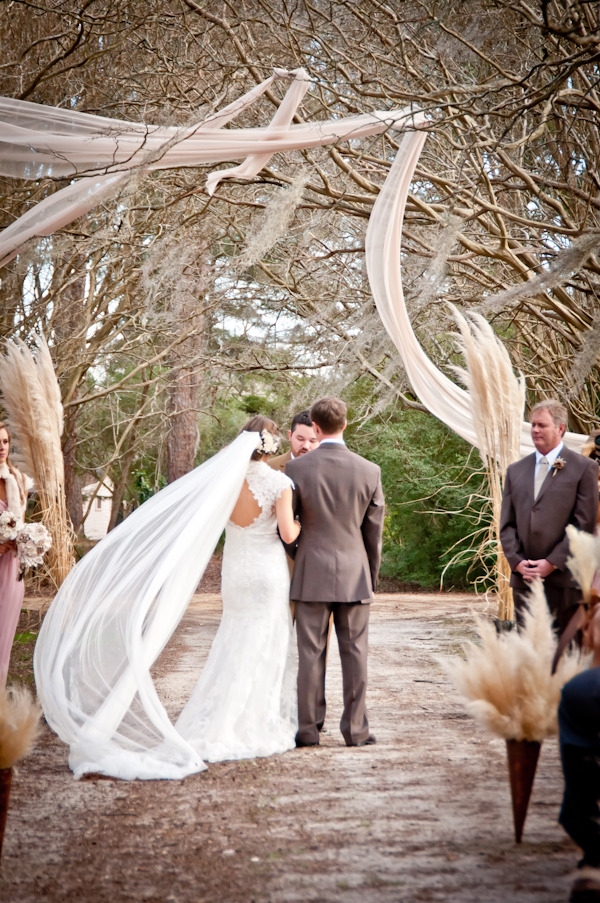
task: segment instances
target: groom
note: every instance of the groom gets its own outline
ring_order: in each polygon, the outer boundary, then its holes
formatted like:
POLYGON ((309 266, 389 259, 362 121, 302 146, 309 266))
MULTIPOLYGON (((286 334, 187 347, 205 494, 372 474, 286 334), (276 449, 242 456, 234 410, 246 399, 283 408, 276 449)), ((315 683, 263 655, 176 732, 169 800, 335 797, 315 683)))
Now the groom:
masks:
POLYGON ((299 726, 295 741, 298 747, 319 745, 319 721, 324 695, 327 635, 330 613, 333 617, 341 657, 344 707, 340 728, 348 747, 375 744, 368 727, 366 702, 369 603, 373 597, 380 565, 384 504, 379 467, 347 449, 343 438, 348 410, 340 398, 324 397, 311 406, 310 415, 320 445, 312 452, 288 463, 286 472, 294 482, 294 510, 303 526, 297 544, 290 596, 295 601, 299 659, 298 686, 298 706, 299 726))

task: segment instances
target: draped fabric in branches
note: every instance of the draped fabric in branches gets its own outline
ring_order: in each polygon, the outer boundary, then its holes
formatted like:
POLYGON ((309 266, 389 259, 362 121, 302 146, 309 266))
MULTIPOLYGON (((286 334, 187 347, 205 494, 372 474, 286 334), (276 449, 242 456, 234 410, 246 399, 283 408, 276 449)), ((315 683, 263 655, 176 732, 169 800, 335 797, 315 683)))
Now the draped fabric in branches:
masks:
MULTIPOLYGON (((400 255, 403 216, 410 183, 427 135, 418 128, 424 124, 424 117, 410 108, 368 113, 359 116, 292 125, 292 119, 311 82, 305 70, 275 70, 274 75, 203 122, 184 129, 144 125, 0 98, 0 174, 28 179, 49 178, 72 178, 74 182, 42 201, 0 233, 0 265, 6 264, 33 238, 54 232, 117 192, 131 175, 164 168, 185 167, 244 158, 240 165, 209 174, 205 188, 211 194, 223 178, 253 178, 276 153, 324 145, 381 133, 389 128, 409 129, 371 214, 366 241, 367 268, 376 305, 386 329, 398 349, 415 392, 427 409, 473 445, 477 440, 469 394, 446 377, 427 357, 413 332, 404 301, 401 282, 400 255), (270 124, 263 128, 222 129, 280 79, 291 79, 291 85, 270 124)), ((521 454, 529 452, 532 447, 527 423, 522 425, 521 454)), ((564 438, 568 446, 579 449, 586 437, 568 432, 564 438)))

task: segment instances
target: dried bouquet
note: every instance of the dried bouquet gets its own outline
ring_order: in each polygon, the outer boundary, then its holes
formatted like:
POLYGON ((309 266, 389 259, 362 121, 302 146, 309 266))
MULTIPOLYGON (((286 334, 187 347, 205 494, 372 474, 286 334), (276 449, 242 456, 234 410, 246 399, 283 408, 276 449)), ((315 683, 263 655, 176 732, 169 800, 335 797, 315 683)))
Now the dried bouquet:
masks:
MULTIPOLYGON (((584 663, 579 650, 567 649, 557 660, 558 639, 555 635, 541 580, 532 583, 528 608, 524 616, 524 625, 517 631, 498 633, 492 624, 480 619, 476 627, 482 644, 469 643, 465 646, 466 660, 454 659, 443 662, 445 669, 456 686, 466 699, 467 710, 485 727, 506 741, 516 843, 520 844, 542 740, 558 732, 557 714, 562 686, 581 670, 584 663)), ((567 528, 572 556, 568 563, 574 577, 586 592, 585 587, 591 587, 597 560, 593 552, 600 548, 595 539, 588 534, 572 535, 571 528, 567 528)))
POLYGON ((525 615, 525 626, 518 631, 497 633, 493 624, 480 618, 476 624, 481 644, 470 642, 465 645, 466 660, 456 659, 444 660, 443 666, 457 688, 465 697, 468 711, 486 728, 506 740, 522 740, 542 742, 545 738, 557 733, 557 712, 562 686, 582 668, 580 651, 567 652, 561 657, 555 674, 550 673, 557 642, 541 581, 535 581, 532 587, 528 611, 525 615))
POLYGON ((36 567, 42 563, 44 554, 48 551, 52 544, 52 540, 49 532, 45 526, 41 523, 26 523, 19 531, 16 539, 17 553, 20 563, 21 572, 30 567, 36 567))
POLYGON ((7 510, 0 514, 0 542, 15 541, 17 555, 20 565, 19 572, 21 576, 27 568, 39 566, 42 562, 44 554, 48 551, 52 544, 51 535, 43 523, 29 523, 19 526, 17 518, 12 512, 7 510))
POLYGON ((0 544, 9 541, 14 541, 17 537, 19 531, 18 520, 16 516, 9 510, 5 510, 0 515, 0 544))

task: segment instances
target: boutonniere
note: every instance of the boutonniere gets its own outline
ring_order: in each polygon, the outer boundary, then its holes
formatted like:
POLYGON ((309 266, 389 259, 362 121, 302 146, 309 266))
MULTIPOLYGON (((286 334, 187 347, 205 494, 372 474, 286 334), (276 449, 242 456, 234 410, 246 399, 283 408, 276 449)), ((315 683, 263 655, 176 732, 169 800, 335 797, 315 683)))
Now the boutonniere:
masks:
POLYGON ((565 467, 566 461, 561 457, 557 457, 553 463, 551 467, 552 471, 552 476, 554 477, 558 471, 565 467))

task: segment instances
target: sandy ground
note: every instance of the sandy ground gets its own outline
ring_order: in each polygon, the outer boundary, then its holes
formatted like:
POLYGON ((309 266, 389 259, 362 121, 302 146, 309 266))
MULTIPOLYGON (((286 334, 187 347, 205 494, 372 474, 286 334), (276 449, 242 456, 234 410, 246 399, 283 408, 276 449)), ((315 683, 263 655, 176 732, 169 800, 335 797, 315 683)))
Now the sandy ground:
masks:
MULTIPOLYGON (((460 701, 436 662, 440 655, 455 654, 471 628, 474 596, 444 595, 380 595, 371 615, 369 711, 377 746, 347 749, 339 732, 341 688, 338 654, 335 646, 329 660, 327 731, 319 748, 297 750, 267 759, 210 765, 207 771, 178 782, 125 782, 94 778, 76 782, 68 770, 66 748, 46 726, 32 755, 15 772, 0 871, 0 899, 6 903, 37 901, 160 901, 178 903, 209 901, 272 903, 420 901, 556 903, 566 901, 578 852, 556 822, 562 785, 556 740, 543 744, 522 845, 514 844, 504 742, 484 734, 465 714, 460 701)), ((197 595, 157 669, 157 685, 170 713, 176 712, 193 684, 220 618, 220 601, 217 594, 197 595)))

